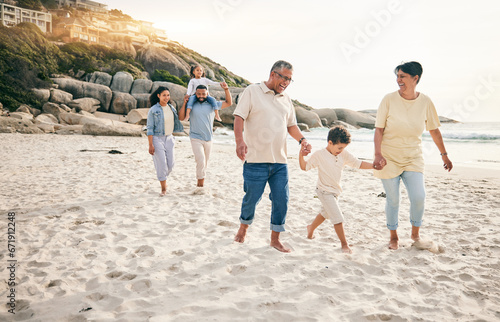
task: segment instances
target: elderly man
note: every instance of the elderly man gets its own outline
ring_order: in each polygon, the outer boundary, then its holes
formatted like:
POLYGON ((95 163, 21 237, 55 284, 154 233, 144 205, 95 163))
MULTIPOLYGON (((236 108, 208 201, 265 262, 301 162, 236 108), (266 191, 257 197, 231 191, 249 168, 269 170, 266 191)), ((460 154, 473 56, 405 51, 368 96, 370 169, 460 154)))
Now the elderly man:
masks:
POLYGON ((273 65, 268 80, 261 83, 248 86, 242 94, 234 113, 234 130, 237 156, 245 162, 243 167, 244 187, 245 195, 242 202, 240 221, 240 227, 235 237, 235 241, 243 243, 249 226, 254 218, 256 206, 260 199, 268 182, 271 191, 269 197, 272 202, 272 206, 270 227, 272 231, 270 245, 282 252, 290 252, 290 249, 284 246, 279 239, 280 232, 284 231, 289 196, 286 140, 288 132, 298 142, 306 155, 310 152, 311 147, 303 136, 297 125, 294 107, 290 98, 284 92, 292 80, 293 68, 290 63, 280 60, 273 65))
MULTIPOLYGON (((215 111, 211 104, 206 101, 208 95, 208 91, 207 87, 203 85, 199 85, 196 89, 196 101, 193 105, 190 115, 190 139, 196 163, 196 167, 197 187, 203 187, 210 153, 212 144, 213 132, 213 126, 215 111)), ((222 109, 232 105, 232 98, 227 83, 221 85, 224 90, 226 98, 224 102, 217 101, 217 109, 222 109)), ((188 96, 184 101, 183 105, 179 111, 179 118, 183 121, 186 117, 186 104, 189 98, 188 96)))

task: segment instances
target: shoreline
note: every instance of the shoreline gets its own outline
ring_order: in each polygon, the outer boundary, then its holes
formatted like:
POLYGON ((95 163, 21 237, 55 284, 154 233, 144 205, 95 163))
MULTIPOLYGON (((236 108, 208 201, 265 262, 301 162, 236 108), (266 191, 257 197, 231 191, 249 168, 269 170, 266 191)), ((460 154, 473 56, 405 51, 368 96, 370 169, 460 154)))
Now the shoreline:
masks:
MULTIPOLYGON (((498 180, 483 169, 447 173, 439 167, 426 167, 427 202, 422 237, 437 247, 426 250, 417 249, 409 238, 408 201, 403 188, 400 218, 400 250, 387 250, 389 234, 385 226, 384 199, 378 196, 383 190, 379 179, 374 178, 370 170, 345 169, 342 180, 343 190, 339 202, 346 219, 345 228, 347 239, 354 253, 343 255, 333 227, 328 221, 318 228, 315 240, 306 239, 306 227, 318 213, 320 205, 315 195, 317 171, 301 172, 296 156, 289 152, 290 198, 286 225, 281 240, 294 251, 283 255, 269 246, 269 214, 271 210, 267 187, 244 244, 233 242, 243 195, 242 162, 236 157, 233 145, 213 144, 204 194, 195 194, 195 165, 189 141, 182 139, 176 141, 174 169, 167 181, 169 193, 161 199, 151 156, 147 152, 147 138, 0 134, 4 162, 0 170, 3 181, 0 192, 7 202, 0 205, 3 213, 16 212, 17 261, 16 320, 141 320, 148 316, 151 321, 197 321, 201 319, 226 321, 259 320, 321 321, 423 320, 449 320, 474 319, 492 321, 500 318, 497 305, 500 298, 498 233, 500 229, 498 180), (109 154, 113 148, 124 154, 109 154), (319 305, 322 310, 311 310, 319 305)), ((6 280, 8 265, 1 265, 0 276, 6 280)), ((11 317, 3 304, 0 319, 11 317)), ((7 220, 1 220, 0 231, 7 232, 7 220)), ((0 297, 7 299, 8 291, 5 286, 0 292, 0 297)))

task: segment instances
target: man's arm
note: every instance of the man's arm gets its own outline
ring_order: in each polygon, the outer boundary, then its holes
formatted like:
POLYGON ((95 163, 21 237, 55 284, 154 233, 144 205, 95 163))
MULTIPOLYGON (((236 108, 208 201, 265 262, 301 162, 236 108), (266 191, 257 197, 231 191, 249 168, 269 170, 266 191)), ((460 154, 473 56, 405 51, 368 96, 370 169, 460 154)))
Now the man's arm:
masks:
POLYGON ((221 109, 227 108, 233 104, 232 101, 232 97, 227 84, 224 82, 221 86, 224 90, 225 91, 225 95, 226 99, 225 100, 222 104, 221 109))
POLYGON ((311 146, 304 137, 302 133, 297 125, 294 125, 287 128, 289 134, 296 140, 301 143, 301 149, 304 153, 304 155, 310 154, 311 150, 311 146), (304 138, 301 142, 299 141, 303 138, 304 138))
POLYGON ((245 160, 245 157, 248 151, 248 147, 244 141, 243 136, 244 120, 241 116, 235 115, 234 118, 233 131, 234 131, 236 146, 236 152, 238 157, 243 161, 245 160))

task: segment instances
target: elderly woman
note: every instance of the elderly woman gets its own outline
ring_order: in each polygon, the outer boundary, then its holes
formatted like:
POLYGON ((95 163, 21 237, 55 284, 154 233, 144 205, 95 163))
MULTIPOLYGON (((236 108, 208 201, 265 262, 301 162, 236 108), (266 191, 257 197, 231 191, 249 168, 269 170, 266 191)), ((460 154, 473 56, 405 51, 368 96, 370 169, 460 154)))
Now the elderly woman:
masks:
POLYGON ((425 198, 424 177, 424 162, 421 143, 421 137, 424 130, 428 131, 441 154, 444 165, 444 169, 450 171, 453 166, 447 154, 439 128, 440 124, 436 110, 430 98, 415 89, 420 80, 423 70, 421 64, 417 62, 408 62, 400 65, 395 68, 399 90, 385 96, 379 106, 376 119, 374 140, 375 148, 375 156, 374 160, 375 176, 381 179, 386 193, 386 211, 387 226, 390 231, 390 237, 389 248, 394 250, 399 248, 399 239, 397 233, 398 221, 400 181, 402 180, 407 190, 410 201, 410 220, 412 227, 411 238, 415 241, 419 240, 419 232, 424 211, 425 198))

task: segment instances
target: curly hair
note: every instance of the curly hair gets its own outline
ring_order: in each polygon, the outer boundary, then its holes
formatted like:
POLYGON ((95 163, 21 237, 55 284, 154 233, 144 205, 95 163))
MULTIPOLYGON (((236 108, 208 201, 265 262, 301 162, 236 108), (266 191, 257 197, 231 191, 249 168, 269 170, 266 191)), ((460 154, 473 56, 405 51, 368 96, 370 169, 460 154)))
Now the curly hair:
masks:
POLYGON ((340 125, 339 125, 330 129, 327 140, 332 142, 332 144, 336 144, 340 143, 345 144, 349 144, 351 141, 351 135, 346 128, 340 125))

